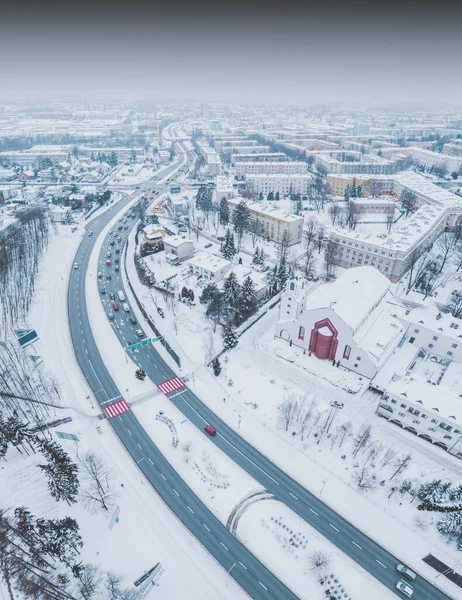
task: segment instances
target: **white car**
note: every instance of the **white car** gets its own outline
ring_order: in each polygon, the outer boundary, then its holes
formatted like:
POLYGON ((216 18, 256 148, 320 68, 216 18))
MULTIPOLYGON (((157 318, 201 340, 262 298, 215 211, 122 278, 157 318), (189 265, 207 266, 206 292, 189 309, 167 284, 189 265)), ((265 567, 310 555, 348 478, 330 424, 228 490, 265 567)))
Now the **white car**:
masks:
POLYGON ((416 574, 410 569, 406 566, 400 563, 396 566, 396 570, 402 575, 406 578, 410 580, 415 580, 416 578, 416 574))
POLYGON ((396 584, 396 589, 402 593, 404 595, 410 599, 413 595, 414 591, 412 587, 402 580, 396 584))
POLYGON ((72 268, 77 269, 79 268, 79 267, 78 263, 74 263, 74 267, 72 268))

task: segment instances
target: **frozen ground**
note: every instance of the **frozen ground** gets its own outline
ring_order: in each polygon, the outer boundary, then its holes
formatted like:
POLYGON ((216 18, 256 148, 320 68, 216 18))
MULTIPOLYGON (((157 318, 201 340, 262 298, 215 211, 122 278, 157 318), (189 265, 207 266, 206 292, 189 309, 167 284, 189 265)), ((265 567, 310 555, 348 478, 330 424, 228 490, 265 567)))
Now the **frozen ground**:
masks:
POLYGON ((326 597, 327 590, 336 591, 343 600, 386 600, 396 596, 361 568, 283 504, 274 500, 263 500, 250 505, 240 519, 237 529, 237 537, 302 600, 321 600, 326 597), (316 552, 328 560, 324 566, 314 566, 313 561, 316 552))
MULTIPOLYGON (((67 321, 67 281, 83 231, 72 233, 69 226, 58 226, 58 234, 53 234, 46 254, 41 266, 34 303, 30 313, 29 324, 37 329, 40 339, 35 346, 37 351, 43 358, 45 367, 54 373, 61 384, 63 404, 74 408, 56 414, 73 416, 73 422, 57 429, 79 435, 81 452, 90 449, 101 455, 112 472, 116 487, 119 491, 117 503, 120 507, 120 522, 110 530, 108 526, 109 516, 100 514, 95 516, 85 511, 80 503, 71 507, 50 501, 44 480, 36 465, 36 457, 22 458, 18 452, 10 452, 1 470, 0 498, 2 506, 26 505, 38 516, 69 514, 78 520, 85 543, 82 559, 100 564, 104 568, 118 571, 125 576, 127 585, 160 560, 165 570, 154 597, 161 599, 188 598, 196 600, 223 599, 243 599, 248 597, 185 529, 142 476, 113 433, 107 421, 98 421, 96 415, 100 412, 92 401, 87 386, 74 357, 67 321), (98 435, 93 425, 101 422, 102 435, 98 435)), ((75 443, 62 439, 63 447, 72 454, 75 450, 75 443)))

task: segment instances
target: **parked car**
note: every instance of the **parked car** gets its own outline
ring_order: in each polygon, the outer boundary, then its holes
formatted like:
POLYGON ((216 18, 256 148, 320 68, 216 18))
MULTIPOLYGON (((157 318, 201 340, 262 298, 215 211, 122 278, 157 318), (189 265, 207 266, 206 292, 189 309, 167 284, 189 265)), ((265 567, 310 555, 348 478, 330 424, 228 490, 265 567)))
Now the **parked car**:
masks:
POLYGON ((78 263, 74 263, 74 267, 72 268, 77 269, 79 268, 79 267, 78 263))
POLYGON ((93 235, 93 231, 89 231, 88 233, 88 237, 91 237, 93 235))
POLYGON ((216 240, 221 241, 225 241, 225 238, 221 236, 220 236, 216 238, 218 239, 216 240))
POLYGON ((137 336, 141 338, 146 336, 145 335, 144 333, 141 329, 137 329, 136 332, 137 336))
POLYGON ((342 409, 344 407, 344 403, 343 402, 333 401, 330 403, 331 407, 342 409))
POLYGON ((212 247, 214 245, 211 243, 207 244, 203 247, 207 249, 212 247))
POLYGON ((413 588, 404 581, 400 580, 396 585, 396 589, 397 589, 404 595, 409 598, 413 597, 413 592, 414 592, 413 588))
POLYGON ((410 569, 406 566, 400 563, 396 566, 396 570, 402 575, 406 578, 410 580, 415 580, 416 578, 416 574, 410 569))
POLYGON ((115 318, 114 314, 111 312, 109 312, 108 315, 109 320, 114 320, 115 318))
POLYGON ((204 427, 204 431, 206 431, 209 435, 214 436, 216 435, 216 431, 215 428, 209 425, 207 425, 204 427))
POLYGON ((114 311, 118 311, 119 310, 119 306, 118 303, 115 302, 112 304, 114 311))
POLYGON ((129 319, 132 324, 136 325, 137 323, 137 321, 135 317, 131 316, 130 319, 129 319))

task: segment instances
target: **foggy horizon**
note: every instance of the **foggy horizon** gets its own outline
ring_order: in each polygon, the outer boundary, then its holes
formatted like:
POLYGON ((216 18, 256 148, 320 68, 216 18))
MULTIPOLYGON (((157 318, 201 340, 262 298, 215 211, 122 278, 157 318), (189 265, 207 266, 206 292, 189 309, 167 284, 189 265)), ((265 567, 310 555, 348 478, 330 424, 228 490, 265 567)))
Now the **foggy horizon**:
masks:
POLYGON ((459 77, 462 40, 457 30, 460 11, 447 2, 439 3, 437 15, 425 5, 391 3, 378 7, 362 2, 313 2, 300 7, 291 2, 272 10, 255 2, 229 6, 176 4, 170 7, 135 3, 124 7, 107 5, 71 7, 51 4, 24 8, 8 7, 0 25, 0 50, 3 57, 1 99, 98 98, 142 98, 176 102, 187 101, 232 102, 297 105, 319 102, 373 105, 460 106, 462 84, 459 77))

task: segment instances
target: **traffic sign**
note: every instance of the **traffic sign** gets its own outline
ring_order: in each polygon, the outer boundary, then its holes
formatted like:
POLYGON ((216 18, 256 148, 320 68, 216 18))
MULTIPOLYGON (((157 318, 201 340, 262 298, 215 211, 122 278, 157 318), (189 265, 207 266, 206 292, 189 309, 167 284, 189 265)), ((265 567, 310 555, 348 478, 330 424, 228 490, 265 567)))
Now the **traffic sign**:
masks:
POLYGON ((131 345, 126 348, 131 350, 159 341, 161 338, 161 336, 158 337, 145 339, 140 342, 131 345))

